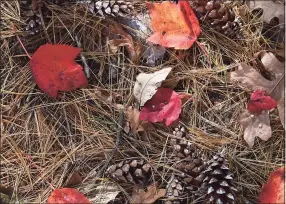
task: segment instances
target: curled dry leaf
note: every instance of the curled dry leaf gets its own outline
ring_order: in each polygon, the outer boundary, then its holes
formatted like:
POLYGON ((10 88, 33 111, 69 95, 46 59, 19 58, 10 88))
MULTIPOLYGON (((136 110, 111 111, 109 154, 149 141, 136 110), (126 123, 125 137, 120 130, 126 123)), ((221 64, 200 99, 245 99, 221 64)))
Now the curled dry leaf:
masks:
POLYGON ((159 88, 153 97, 148 101, 146 103, 140 112, 139 119, 149 121, 153 123, 157 122, 161 122, 165 120, 165 124, 168 126, 178 119, 181 112, 181 109, 182 103, 180 95, 171 89, 167 88, 159 88))
POLYGON ((276 107, 277 106, 277 102, 270 97, 265 95, 265 91, 261 90, 257 90, 251 94, 250 99, 248 103, 247 108, 251 113, 259 113, 263 110, 270 110, 276 107))
POLYGON ((140 73, 136 78, 136 82, 134 86, 133 93, 136 99, 139 101, 141 107, 142 106, 148 101, 148 100, 152 98, 152 96, 156 93, 157 87, 158 89, 161 85, 163 80, 164 81, 172 69, 173 68, 165 68, 163 69, 153 73, 148 74, 144 73, 140 73))
POLYGON ((82 178, 80 174, 76 172, 73 172, 68 178, 65 183, 66 183, 65 186, 72 186, 80 184, 82 182, 82 178))
POLYGON ((47 204, 56 204, 54 203, 61 204, 81 204, 79 203, 85 204, 89 204, 90 202, 81 192, 75 189, 71 188, 58 188, 60 189, 56 189, 52 192, 47 201, 47 204))
POLYGON ((246 111, 241 114, 240 113, 239 120, 240 124, 243 126, 244 130, 244 138, 250 147, 253 147, 255 139, 255 137, 258 137, 265 141, 267 141, 271 136, 272 135, 268 111, 263 111, 259 114, 251 114, 249 111, 245 110, 246 111))
POLYGON ((140 121, 139 119, 139 115, 140 113, 138 109, 134 108, 131 106, 130 105, 127 109, 127 121, 128 121, 131 128, 132 133, 135 133, 143 131, 147 129, 149 129, 153 127, 153 126, 146 121, 140 121))
POLYGON ((200 33, 200 28, 199 23, 188 1, 180 1, 177 3, 171 3, 171 1, 164 1, 161 3, 157 3, 145 2, 150 14, 152 22, 152 26, 155 32, 152 36, 151 36, 146 40, 158 44, 159 44, 165 47, 173 47, 176 49, 189 49, 197 39, 200 33))
POLYGON ((285 169, 286 168, 282 167, 271 173, 266 184, 263 185, 262 190, 262 191, 259 196, 260 203, 278 203, 285 203, 285 169))
POLYGON ((30 61, 33 76, 37 84, 42 91, 48 94, 53 97, 57 97, 58 91, 70 91, 78 88, 87 86, 88 82, 86 77, 81 66, 74 61, 77 55, 80 53, 81 49, 66 45, 60 44, 56 44, 54 45, 50 44, 46 44, 39 47, 32 57, 30 61))
POLYGON ((261 57, 261 61, 264 66, 267 70, 271 72, 275 75, 275 79, 271 81, 266 79, 257 71, 252 67, 244 63, 241 63, 236 71, 230 73, 230 81, 234 83, 238 81, 240 84, 250 90, 254 91, 259 89, 265 91, 265 93, 275 100, 278 104, 277 108, 278 107, 280 119, 285 128, 285 121, 281 119, 284 118, 285 106, 282 106, 282 102, 284 97, 285 89, 284 79, 285 75, 285 68, 284 63, 280 62, 274 55, 273 53, 268 53, 263 51, 259 54, 261 57))
POLYGON ((278 18, 279 20, 279 25, 281 28, 285 27, 284 12, 284 7, 283 3, 278 1, 264 0, 249 0, 251 1, 247 1, 247 3, 250 9, 256 9, 260 8, 263 9, 263 18, 264 22, 271 23, 271 20, 274 18, 278 18))
POLYGON ((140 44, 137 44, 137 46, 135 46, 132 38, 130 34, 126 33, 123 29, 119 24, 112 24, 114 25, 110 25, 109 28, 110 33, 118 35, 122 38, 118 39, 110 39, 108 42, 111 52, 115 53, 118 51, 119 47, 123 47, 124 46, 126 47, 130 58, 132 62, 136 62, 138 59, 141 52, 142 48, 140 44))
POLYGON ((131 199, 132 199, 131 203, 134 204, 140 204, 142 203, 147 204, 151 204, 153 203, 160 198, 165 196, 166 192, 166 189, 158 189, 156 184, 151 184, 151 185, 147 187, 147 191, 145 191, 137 186, 135 186, 131 199))

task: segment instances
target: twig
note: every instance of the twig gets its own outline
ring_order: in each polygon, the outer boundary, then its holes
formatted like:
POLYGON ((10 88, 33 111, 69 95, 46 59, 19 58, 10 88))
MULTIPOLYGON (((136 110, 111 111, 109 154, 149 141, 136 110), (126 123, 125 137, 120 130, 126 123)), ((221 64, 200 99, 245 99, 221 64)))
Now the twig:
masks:
MULTIPOLYGON (((88 79, 90 77, 90 73, 89 71, 90 69, 87 63, 85 56, 81 53, 80 52, 80 56, 82 61, 84 65, 84 71, 88 79)), ((75 40, 77 44, 77 46, 81 48, 81 46, 82 46, 80 41, 77 36, 76 34, 75 36, 75 40)))
POLYGON ((123 127, 124 117, 124 112, 122 109, 119 114, 118 125, 118 131, 116 137, 116 141, 114 147, 114 148, 110 154, 109 153, 109 158, 107 160, 105 164, 102 168, 103 169, 100 169, 96 176, 96 178, 98 178, 102 177, 104 171, 107 167, 109 164, 111 160, 114 156, 116 152, 118 149, 118 148, 120 141, 123 128, 122 125, 123 127))
POLYGON ((30 60, 31 58, 31 57, 25 48, 22 42, 16 32, 16 28, 12 23, 12 27, 17 39, 19 42, 21 46, 25 52, 27 56, 27 58, 28 56, 30 60))

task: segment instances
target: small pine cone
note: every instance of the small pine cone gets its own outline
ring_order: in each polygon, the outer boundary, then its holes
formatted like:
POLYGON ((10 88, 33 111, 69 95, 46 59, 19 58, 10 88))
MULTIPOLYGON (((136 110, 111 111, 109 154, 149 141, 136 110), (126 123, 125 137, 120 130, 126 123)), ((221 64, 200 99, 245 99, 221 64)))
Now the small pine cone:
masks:
POLYGON ((232 3, 229 2, 231 1, 219 0, 191 0, 190 3, 195 12, 197 16, 197 17, 202 24, 210 25, 213 29, 229 37, 234 38, 242 38, 242 34, 240 33, 240 29, 242 21, 239 23, 237 23, 235 12, 233 11, 233 7, 232 3))
POLYGON ((118 182, 130 182, 136 184, 141 184, 146 185, 148 182, 150 178, 151 174, 151 166, 143 160, 131 159, 133 160, 127 160, 119 162, 118 164, 112 165, 107 169, 107 175, 113 179, 118 182))
POLYGON ((97 13, 101 16, 103 17, 110 16, 116 17, 117 16, 124 16, 131 12, 134 9, 132 1, 118 0, 97 0, 93 1, 89 0, 72 0, 86 5, 88 5, 89 10, 93 13, 97 13))
POLYGON ((184 201, 183 200, 179 198, 181 198, 184 191, 184 185, 181 181, 179 177, 177 177, 174 175, 173 174, 169 181, 167 187, 166 192, 166 196, 167 200, 164 201, 164 204, 180 204, 184 201))
POLYGON ((207 162, 207 168, 202 172, 205 176, 203 183, 198 191, 200 196, 202 196, 204 200, 203 202, 206 203, 224 204, 229 203, 234 203, 234 202, 236 195, 237 190, 233 185, 233 176, 229 171, 229 169, 224 158, 221 154, 216 154, 211 160, 207 162))

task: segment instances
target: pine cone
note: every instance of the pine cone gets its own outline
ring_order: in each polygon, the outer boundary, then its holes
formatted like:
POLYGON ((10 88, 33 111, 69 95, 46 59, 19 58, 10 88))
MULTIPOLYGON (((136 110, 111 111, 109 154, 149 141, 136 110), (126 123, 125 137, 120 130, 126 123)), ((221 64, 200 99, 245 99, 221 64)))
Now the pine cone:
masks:
POLYGON ((200 188, 198 192, 199 192, 198 195, 202 196, 203 200, 204 199, 203 203, 212 203, 219 204, 234 203, 235 198, 237 189, 235 188, 234 187, 232 182, 233 180, 233 176, 229 171, 229 169, 224 158, 221 154, 217 154, 209 161, 207 163, 207 169, 202 172, 205 176, 203 183, 200 188))
POLYGON ((146 185, 148 182, 150 178, 151 174, 151 166, 143 160, 131 159, 133 160, 127 160, 119 162, 118 164, 112 165, 107 169, 107 175, 113 179, 119 182, 130 182, 136 184, 141 184, 146 185))
POLYGON ((172 138, 170 143, 173 145, 174 149, 175 157, 178 161, 174 166, 175 169, 181 172, 181 174, 178 174, 178 179, 184 184, 184 188, 190 192, 192 191, 196 191, 201 184, 205 176, 201 173, 205 168, 205 164, 202 158, 203 156, 195 145, 191 142, 192 138, 190 134, 187 133, 184 127, 178 127, 173 131, 173 135, 183 139, 174 139, 172 138))
POLYGON ((98 13, 99 15, 103 17, 110 16, 116 17, 117 16, 124 16, 126 15, 134 9, 132 1, 118 0, 97 0, 93 1, 89 0, 72 0, 78 2, 78 3, 87 4, 89 9, 92 13, 98 13))
POLYGON ((238 39, 242 38, 242 33, 240 32, 242 24, 242 21, 237 17, 236 17, 235 13, 232 8, 232 4, 228 1, 229 2, 222 0, 191 0, 190 2, 192 7, 195 11, 198 18, 202 24, 205 24, 210 26, 217 31, 229 37, 238 39))
POLYGON ((168 183, 166 192, 166 196, 168 200, 164 201, 164 204, 179 204, 183 202, 183 200, 179 198, 182 198, 182 195, 184 191, 184 185, 179 178, 175 176, 173 174, 168 183))

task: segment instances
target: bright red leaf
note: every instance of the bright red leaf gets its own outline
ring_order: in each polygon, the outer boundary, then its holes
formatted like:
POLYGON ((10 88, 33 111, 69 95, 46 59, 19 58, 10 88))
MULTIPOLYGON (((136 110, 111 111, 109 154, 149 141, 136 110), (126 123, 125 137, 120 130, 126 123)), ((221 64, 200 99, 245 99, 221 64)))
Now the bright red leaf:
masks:
POLYGON ((190 48, 197 39, 200 33, 200 28, 199 23, 188 1, 179 1, 178 4, 174 3, 170 1, 164 1, 161 3, 157 3, 145 2, 150 14, 152 21, 152 26, 155 32, 155 33, 151 36, 146 40, 158 44, 159 44, 165 47, 173 47, 176 49, 186 49, 190 48))
POLYGON ((264 184, 262 188, 262 192, 261 192, 259 197, 260 203, 275 204, 280 204, 285 203, 284 197, 285 193, 285 168, 283 167, 280 168, 270 174, 267 184, 264 184))
POLYGON ((58 91, 70 91, 78 88, 87 86, 88 82, 86 77, 81 66, 74 61, 74 60, 81 50, 80 48, 75 48, 71 46, 59 44, 51 45, 53 44, 45 44, 38 48, 32 57, 30 63, 33 75, 37 84, 42 91, 48 94, 53 97, 57 97, 58 91))
POLYGON ((80 204, 78 203, 85 204, 89 204, 91 203, 82 193, 75 189, 71 188, 58 188, 60 189, 56 189, 52 192, 47 201, 47 204, 80 204))
POLYGON ((179 116, 181 112, 181 108, 182 104, 180 95, 171 89, 167 88, 158 88, 157 92, 155 93, 151 99, 146 102, 144 106, 140 112, 139 119, 149 121, 154 123, 157 122, 161 122, 165 119, 165 124, 168 126, 173 122, 178 119, 179 116))
POLYGON ((251 95, 249 103, 248 101, 247 109, 252 113, 259 113, 263 110, 270 110, 276 107, 277 106, 277 102, 270 97, 265 95, 265 91, 261 90, 255 90, 251 95))

